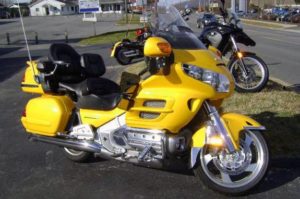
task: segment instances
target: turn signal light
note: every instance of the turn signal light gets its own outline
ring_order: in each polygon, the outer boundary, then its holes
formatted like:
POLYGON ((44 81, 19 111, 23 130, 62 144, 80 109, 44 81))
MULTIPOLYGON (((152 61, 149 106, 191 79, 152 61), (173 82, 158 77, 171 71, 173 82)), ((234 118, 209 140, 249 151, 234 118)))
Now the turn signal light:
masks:
POLYGON ((24 73, 23 75, 22 82, 25 82, 26 80, 26 74, 24 73))
POLYGON ((157 45, 161 52, 168 54, 171 54, 172 49, 171 48, 170 44, 168 43, 157 43, 157 45))
POLYGON ((244 55, 240 52, 237 53, 238 58, 240 58, 240 60, 243 56, 244 55))
POLYGON ((209 144, 213 146, 220 147, 224 145, 223 139, 219 136, 217 135, 210 137, 208 141, 208 145, 209 144))
POLYGON ((22 113, 22 116, 25 117, 26 117, 26 109, 24 109, 22 113))

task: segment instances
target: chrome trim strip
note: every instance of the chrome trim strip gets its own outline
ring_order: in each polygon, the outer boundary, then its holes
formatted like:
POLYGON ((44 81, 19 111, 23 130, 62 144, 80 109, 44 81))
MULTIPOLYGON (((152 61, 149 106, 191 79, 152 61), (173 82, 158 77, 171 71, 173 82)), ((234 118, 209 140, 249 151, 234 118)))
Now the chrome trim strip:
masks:
POLYGON ((130 127, 126 126, 123 126, 128 130, 139 132, 145 133, 145 132, 149 133, 160 134, 165 134, 166 132, 164 130, 152 129, 135 128, 130 127))
POLYGON ((266 127, 264 126, 254 127, 256 126, 245 126, 244 129, 247 130, 254 130, 265 131, 266 129, 266 127))

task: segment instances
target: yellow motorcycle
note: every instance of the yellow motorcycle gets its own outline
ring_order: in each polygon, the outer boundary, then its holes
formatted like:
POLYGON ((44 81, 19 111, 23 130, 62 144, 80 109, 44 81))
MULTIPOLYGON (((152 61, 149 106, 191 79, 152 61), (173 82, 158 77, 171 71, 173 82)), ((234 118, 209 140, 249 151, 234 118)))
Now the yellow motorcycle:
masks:
POLYGON ((23 125, 30 136, 30 140, 53 144, 61 147, 68 158, 74 161, 85 161, 91 154, 153 168, 165 168, 179 160, 184 161, 207 186, 215 190, 228 194, 244 194, 258 184, 263 178, 267 171, 269 159, 268 147, 261 133, 265 128, 254 120, 246 116, 234 113, 224 113, 219 110, 223 100, 233 95, 234 85, 234 80, 222 61, 209 51, 205 47, 193 33, 175 8, 171 6, 165 7, 158 5, 156 14, 153 20, 154 36, 147 39, 144 49, 147 67, 151 75, 141 81, 138 76, 123 75, 120 86, 110 80, 101 77, 105 72, 105 67, 101 56, 93 54, 84 54, 80 56, 76 51, 66 44, 53 44, 50 49, 50 61, 44 62, 29 62, 21 85, 24 92, 36 93, 41 96, 31 99, 27 104, 21 120, 23 125))

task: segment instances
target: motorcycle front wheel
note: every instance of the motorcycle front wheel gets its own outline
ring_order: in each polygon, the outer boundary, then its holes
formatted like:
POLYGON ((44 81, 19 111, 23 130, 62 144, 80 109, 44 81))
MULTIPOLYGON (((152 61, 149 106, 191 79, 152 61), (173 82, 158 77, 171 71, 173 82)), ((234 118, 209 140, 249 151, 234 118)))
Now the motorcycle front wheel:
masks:
POLYGON ((257 56, 253 54, 249 54, 240 59, 236 57, 232 58, 228 63, 228 67, 234 78, 235 82, 236 90, 239 92, 258 92, 262 90, 266 85, 268 81, 269 77, 269 73, 268 68, 264 61, 260 58, 257 56), (242 69, 242 60, 243 62, 246 70, 248 74, 246 76, 244 73, 242 69))
POLYGON ((214 190, 230 195, 242 195, 248 192, 261 182, 267 172, 269 161, 269 154, 266 142, 260 132, 252 131, 245 131, 241 133, 240 140, 240 150, 232 154, 228 153, 225 149, 217 151, 209 146, 205 147, 201 152, 199 156, 199 164, 194 170, 195 175, 200 178, 205 185, 214 190))

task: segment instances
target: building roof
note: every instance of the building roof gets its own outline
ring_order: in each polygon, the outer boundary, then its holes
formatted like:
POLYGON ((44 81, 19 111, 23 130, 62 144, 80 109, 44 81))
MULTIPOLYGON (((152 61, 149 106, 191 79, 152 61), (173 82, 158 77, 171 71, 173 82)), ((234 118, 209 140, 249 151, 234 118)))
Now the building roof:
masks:
MULTIPOLYGON (((53 0, 59 2, 66 4, 77 5, 78 5, 78 0, 77 1, 75 0, 53 0)), ((31 7, 41 2, 46 1, 48 0, 33 0, 29 6, 30 7, 31 7)))

